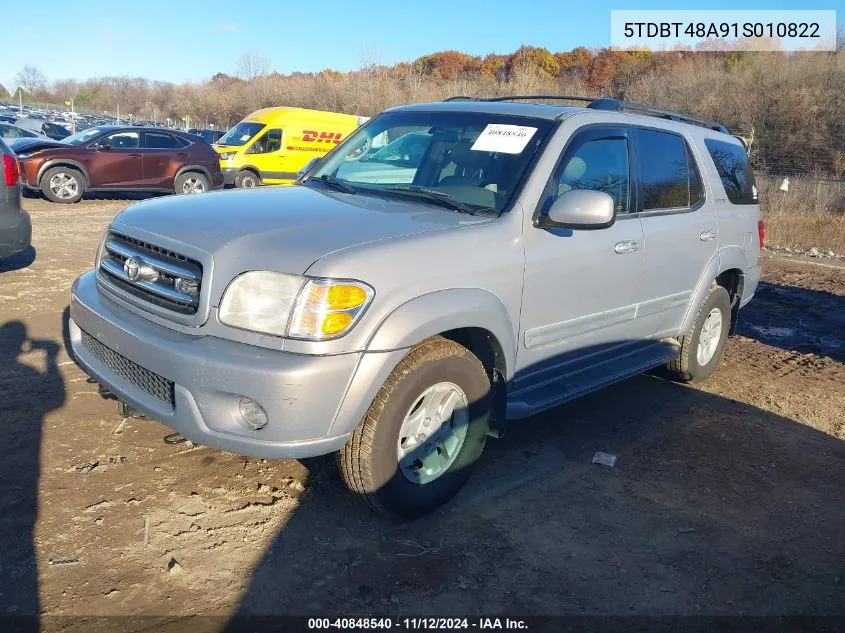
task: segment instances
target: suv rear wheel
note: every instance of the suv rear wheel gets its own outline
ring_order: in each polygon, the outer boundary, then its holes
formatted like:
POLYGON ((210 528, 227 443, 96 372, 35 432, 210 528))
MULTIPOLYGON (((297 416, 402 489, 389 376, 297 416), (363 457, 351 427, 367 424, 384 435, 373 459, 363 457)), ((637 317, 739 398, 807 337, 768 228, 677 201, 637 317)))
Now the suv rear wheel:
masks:
POLYGON ((47 199, 53 202, 68 204, 79 202, 85 190, 84 179, 81 172, 70 167, 59 166, 47 170, 43 175, 41 181, 41 190, 47 199))
POLYGON ((178 194, 191 194, 204 193, 210 189, 210 183, 208 178, 203 174, 199 172, 186 172, 177 176, 175 183, 175 192, 178 194))
POLYGON ((359 494, 373 507, 403 519, 415 518, 430 512, 450 500, 467 481, 482 452, 488 431, 491 399, 488 374, 480 361, 465 347, 441 337, 433 337, 413 348, 394 370, 379 392, 363 420, 339 454, 339 466, 343 478, 351 490, 359 494))
POLYGON ((710 377, 715 370, 725 345, 731 323, 731 302, 727 290, 720 286, 714 285, 702 305, 691 330, 680 339, 681 349, 679 355, 668 363, 668 368, 671 378, 683 382, 700 382, 710 377))

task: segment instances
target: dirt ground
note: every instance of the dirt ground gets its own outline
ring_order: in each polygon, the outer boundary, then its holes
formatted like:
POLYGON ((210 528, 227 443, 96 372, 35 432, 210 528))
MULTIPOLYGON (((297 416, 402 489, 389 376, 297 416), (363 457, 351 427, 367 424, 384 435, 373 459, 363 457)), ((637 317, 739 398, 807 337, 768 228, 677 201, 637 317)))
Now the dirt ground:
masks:
POLYGON ((157 423, 121 418, 67 355, 63 329, 72 279, 91 266, 100 232, 127 200, 93 200, 66 207, 28 198, 34 225, 34 250, 0 263, 0 614, 97 615, 138 614, 454 614, 845 615, 845 267, 765 255, 765 282, 741 319, 739 334, 730 340, 717 374, 699 388, 688 388, 643 375, 511 427, 503 440, 491 440, 469 486, 444 511, 407 525, 372 514, 342 487, 330 460, 272 461, 250 459, 208 448, 165 444, 166 429, 157 423), (590 464, 597 449, 619 456, 613 470, 590 464))

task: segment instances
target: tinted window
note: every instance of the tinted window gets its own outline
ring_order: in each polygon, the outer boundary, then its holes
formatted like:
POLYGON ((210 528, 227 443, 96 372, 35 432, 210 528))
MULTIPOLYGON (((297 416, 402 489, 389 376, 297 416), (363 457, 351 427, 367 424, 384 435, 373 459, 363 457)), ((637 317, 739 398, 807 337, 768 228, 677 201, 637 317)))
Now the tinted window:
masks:
POLYGON ((259 153, 270 153, 279 151, 281 147, 282 134, 281 130, 276 129, 274 130, 269 130, 262 135, 246 152, 252 154, 259 153))
POLYGON ((174 137, 168 134, 147 132, 145 135, 145 147, 153 149, 172 149, 179 148, 180 145, 174 137))
POLYGON ((749 165, 747 155, 744 149, 739 145, 711 139, 705 139, 705 144, 714 162, 718 174, 725 189, 729 202, 736 204, 757 204, 757 194, 753 174, 749 165))
POLYGON ((552 192, 552 200, 569 190, 593 190, 608 193, 614 200, 617 212, 623 213, 628 212, 629 180, 628 144, 625 138, 608 138, 587 141, 571 152, 560 167, 555 180, 557 190, 552 192))
POLYGON ((651 130, 640 129, 637 133, 643 200, 643 211, 686 207, 690 206, 690 181, 688 157, 684 139, 678 135, 651 130))
POLYGON ((139 132, 121 132, 119 133, 112 134, 104 138, 110 143, 112 148, 117 149, 135 149, 139 147, 139 132))

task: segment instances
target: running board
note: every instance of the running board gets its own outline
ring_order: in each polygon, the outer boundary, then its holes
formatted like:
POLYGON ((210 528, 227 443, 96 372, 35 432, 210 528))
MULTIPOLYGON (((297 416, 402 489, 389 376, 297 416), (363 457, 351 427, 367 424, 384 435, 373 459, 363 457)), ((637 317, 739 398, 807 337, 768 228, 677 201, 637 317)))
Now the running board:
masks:
POLYGON ((624 355, 615 357, 600 364, 592 365, 549 381, 544 381, 536 386, 520 390, 517 399, 507 401, 506 419, 518 419, 530 416, 611 384, 644 372, 660 365, 675 357, 680 351, 680 346, 675 339, 663 339, 638 348, 624 355))

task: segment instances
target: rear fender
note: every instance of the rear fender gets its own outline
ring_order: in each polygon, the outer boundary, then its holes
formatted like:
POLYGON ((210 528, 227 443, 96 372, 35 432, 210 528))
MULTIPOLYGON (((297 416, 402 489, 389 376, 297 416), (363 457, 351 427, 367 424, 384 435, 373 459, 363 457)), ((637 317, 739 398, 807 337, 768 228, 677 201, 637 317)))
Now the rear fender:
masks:
MULTIPOLYGON (((679 331, 683 335, 692 328, 700 307, 706 298, 714 281, 722 272, 732 269, 747 270, 749 266, 747 255, 743 249, 737 246, 729 246, 718 251, 708 263, 696 286, 679 331)), ((743 282, 741 278, 738 290, 741 294, 743 287, 743 282)))

